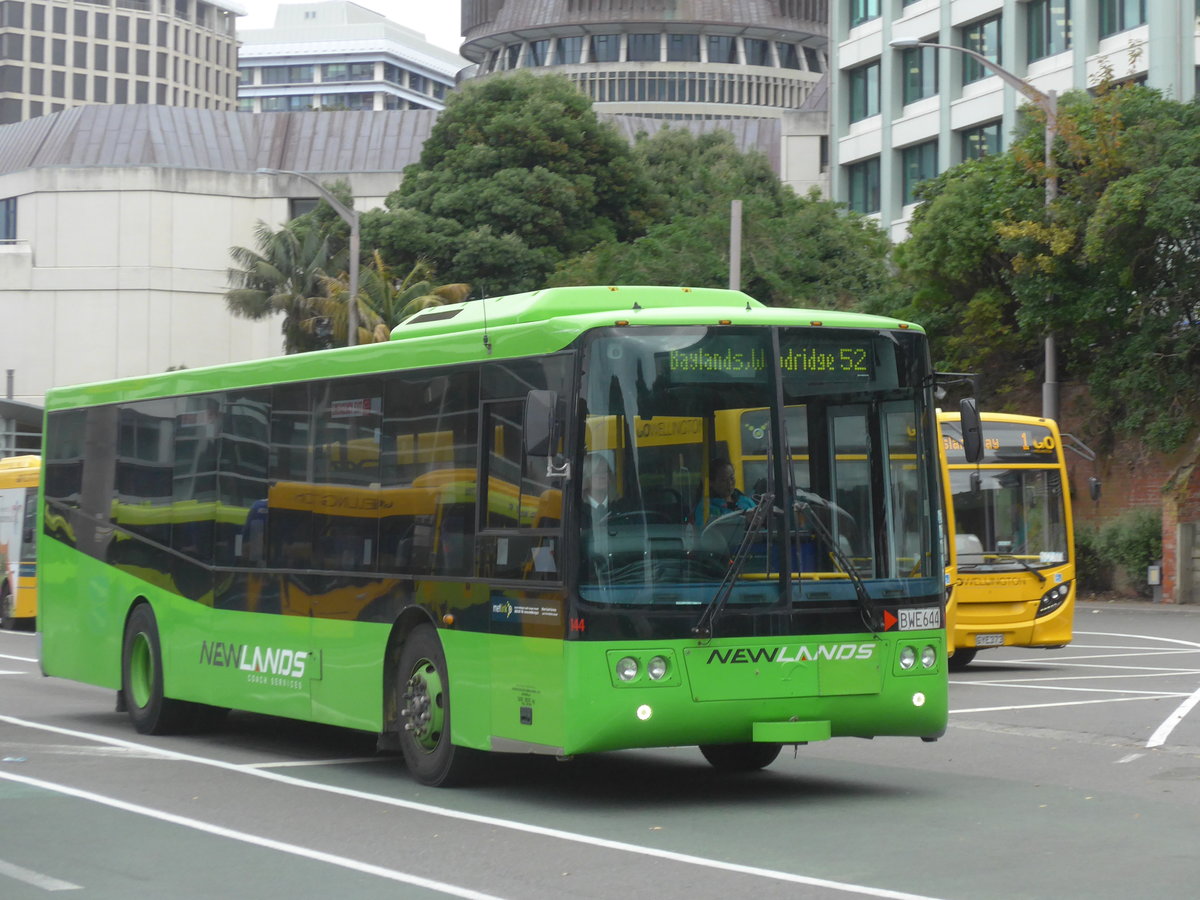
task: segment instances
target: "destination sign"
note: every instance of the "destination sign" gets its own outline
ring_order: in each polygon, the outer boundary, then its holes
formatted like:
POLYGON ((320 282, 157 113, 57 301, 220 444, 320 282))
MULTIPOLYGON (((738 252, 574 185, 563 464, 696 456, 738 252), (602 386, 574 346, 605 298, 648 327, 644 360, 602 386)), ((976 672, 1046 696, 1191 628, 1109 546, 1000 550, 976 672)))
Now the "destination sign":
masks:
MULTIPOLYGON (((1058 456, 1058 443, 1050 427, 1032 424, 987 421, 983 422, 984 463, 1020 463, 1055 462, 1058 456)), ((941 423, 941 437, 950 465, 966 465, 963 448, 960 422, 955 421, 941 423)))
MULTIPOLYGON (((790 384, 868 383, 875 376, 871 341, 851 337, 845 340, 813 335, 802 335, 789 340, 781 349, 777 367, 790 384)), ((768 350, 761 337, 754 335, 710 335, 703 341, 690 347, 669 351, 666 368, 675 382, 692 382, 705 380, 751 382, 763 381, 770 365, 768 350)))

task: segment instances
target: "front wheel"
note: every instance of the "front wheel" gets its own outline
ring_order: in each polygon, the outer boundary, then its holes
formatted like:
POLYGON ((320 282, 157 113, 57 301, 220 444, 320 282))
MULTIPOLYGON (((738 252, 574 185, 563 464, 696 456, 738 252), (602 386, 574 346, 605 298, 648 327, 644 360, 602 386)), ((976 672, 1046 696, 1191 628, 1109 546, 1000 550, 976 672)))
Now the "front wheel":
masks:
POLYGON ((783 746, 778 743, 749 743, 714 745, 701 745, 699 749, 707 761, 717 769, 725 771, 751 771, 764 768, 772 763, 778 756, 783 746))
POLYGON ((962 671, 974 660, 977 654, 977 648, 956 648, 953 655, 948 658, 948 666, 951 671, 962 671))
POLYGON ((163 693, 162 653, 155 616, 150 606, 144 603, 137 606, 130 615, 125 629, 122 658, 122 695, 125 707, 136 730, 143 734, 166 734, 182 730, 189 717, 189 704, 182 701, 166 698, 163 693))
POLYGON ((451 711, 449 682, 444 651, 435 629, 430 625, 419 625, 406 639, 400 654, 398 677, 401 698, 399 743, 407 767, 417 781, 428 786, 450 787, 469 782, 477 772, 482 758, 481 752, 451 744, 451 711))

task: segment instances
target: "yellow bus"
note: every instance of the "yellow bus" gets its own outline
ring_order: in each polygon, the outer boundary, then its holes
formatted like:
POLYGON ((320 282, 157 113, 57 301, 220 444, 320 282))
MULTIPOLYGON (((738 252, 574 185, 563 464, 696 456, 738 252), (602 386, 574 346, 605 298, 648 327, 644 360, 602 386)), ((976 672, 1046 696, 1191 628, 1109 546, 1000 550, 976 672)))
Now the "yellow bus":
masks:
POLYGON ((1045 418, 982 412, 983 459, 977 464, 969 463, 964 455, 959 413, 938 413, 948 538, 948 581, 952 588, 947 619, 952 668, 962 669, 983 649, 1007 646, 1057 648, 1071 642, 1076 587, 1073 524, 1062 438, 1056 422, 1045 418))
POLYGON ((0 459, 0 628, 33 627, 37 613, 36 560, 36 510, 40 463, 40 457, 29 455, 0 459))

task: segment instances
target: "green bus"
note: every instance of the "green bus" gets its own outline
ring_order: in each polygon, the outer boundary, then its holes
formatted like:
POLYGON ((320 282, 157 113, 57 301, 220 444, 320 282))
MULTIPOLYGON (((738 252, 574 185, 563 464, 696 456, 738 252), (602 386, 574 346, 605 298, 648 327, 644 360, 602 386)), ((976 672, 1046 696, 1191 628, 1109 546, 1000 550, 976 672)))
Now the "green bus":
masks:
POLYGON ((52 390, 47 397, 40 528, 42 665, 46 674, 112 688, 140 733, 195 729, 230 708, 378 732, 381 748, 400 752, 413 778, 429 786, 462 783, 477 774, 491 752, 572 755, 617 749, 693 745, 718 769, 745 770, 768 766, 782 747, 842 736, 940 737, 948 718, 935 407, 926 337, 918 326, 864 315, 767 307, 739 292, 671 287, 558 288, 423 310, 395 328, 390 342, 52 390), (736 439, 762 456, 740 505, 714 517, 694 513, 708 502, 709 470, 736 439), (601 518, 585 474, 607 469, 608 510, 601 518))

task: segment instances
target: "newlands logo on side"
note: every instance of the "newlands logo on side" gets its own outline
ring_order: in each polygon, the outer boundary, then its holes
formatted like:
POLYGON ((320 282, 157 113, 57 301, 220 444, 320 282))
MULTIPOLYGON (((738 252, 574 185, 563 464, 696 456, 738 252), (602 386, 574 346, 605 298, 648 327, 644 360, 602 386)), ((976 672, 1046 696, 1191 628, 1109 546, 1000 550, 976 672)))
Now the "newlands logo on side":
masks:
POLYGON ((237 668, 252 673, 269 674, 300 679, 305 673, 309 652, 278 648, 267 648, 242 644, 203 641, 200 658, 201 663, 219 667, 237 668))
POLYGON ((788 646, 774 647, 713 649, 705 664, 777 663, 782 664, 813 661, 822 659, 831 660, 869 660, 873 655, 875 647, 874 643, 845 643, 829 645, 817 645, 815 650, 802 644, 792 652, 788 646))

